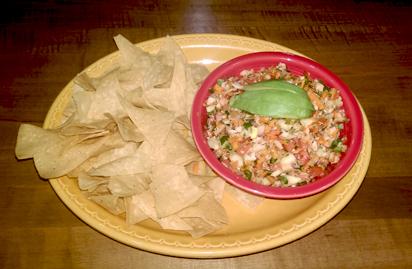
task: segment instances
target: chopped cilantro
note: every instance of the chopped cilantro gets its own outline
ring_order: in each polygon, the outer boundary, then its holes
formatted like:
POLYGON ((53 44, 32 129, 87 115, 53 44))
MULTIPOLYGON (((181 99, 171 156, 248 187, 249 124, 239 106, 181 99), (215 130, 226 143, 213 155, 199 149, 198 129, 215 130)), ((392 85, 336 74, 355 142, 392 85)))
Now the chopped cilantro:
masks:
POLYGON ((209 91, 210 93, 214 93, 214 89, 212 88, 210 88, 209 91))
POLYGON ((248 170, 245 170, 244 173, 247 179, 250 180, 251 180, 252 176, 252 172, 248 170))
POLYGON ((221 145, 222 145, 228 140, 228 136, 226 134, 224 137, 223 135, 220 139, 221 145))
POLYGON ((232 145, 229 143, 227 143, 224 148, 230 151, 233 149, 232 145))
POLYGON ((288 184, 288 179, 284 176, 283 176, 278 179, 284 183, 284 184, 288 184))
POLYGON ((346 123, 350 121, 349 120, 345 115, 344 120, 346 123))
POLYGON ((252 121, 255 119, 249 119, 249 121, 248 119, 246 123, 244 123, 244 127, 247 129, 251 127, 252 125, 253 127, 252 121))
POLYGON ((331 145, 330 149, 333 151, 337 152, 341 152, 342 150, 342 148, 337 146, 339 145, 339 143, 343 141, 341 140, 343 139, 339 138, 335 140, 334 140, 331 145))
POLYGON ((223 79, 218 79, 217 82, 217 83, 220 87, 224 81, 223 79))

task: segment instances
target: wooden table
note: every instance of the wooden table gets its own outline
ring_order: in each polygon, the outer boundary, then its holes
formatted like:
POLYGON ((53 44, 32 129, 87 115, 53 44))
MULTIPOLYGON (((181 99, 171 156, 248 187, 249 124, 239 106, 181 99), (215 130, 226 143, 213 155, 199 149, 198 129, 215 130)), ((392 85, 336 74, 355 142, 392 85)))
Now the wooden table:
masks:
POLYGON ((331 1, 321 0, 299 1, 205 1, 120 1, 21 1, 8 4, 1 18, 0 35, 0 82, 0 171, 2 175, 0 191, 0 268, 207 268, 266 268, 395 267, 404 268, 412 265, 412 167, 411 162, 412 144, 412 75, 412 9, 408 1, 331 1), (13 153, 20 123, 30 123, 41 127, 49 108, 63 87, 83 69, 102 57, 117 50, 112 38, 120 33, 135 43, 164 36, 191 33, 218 33, 245 36, 270 41, 293 49, 319 62, 337 74, 350 88, 363 106, 371 126, 373 141, 372 159, 364 183, 353 199, 337 216, 317 230, 289 244, 263 252, 239 257, 218 259, 190 259, 171 257, 150 253, 121 244, 99 233, 84 223, 66 208, 46 181, 40 179, 31 161, 17 161, 13 153))

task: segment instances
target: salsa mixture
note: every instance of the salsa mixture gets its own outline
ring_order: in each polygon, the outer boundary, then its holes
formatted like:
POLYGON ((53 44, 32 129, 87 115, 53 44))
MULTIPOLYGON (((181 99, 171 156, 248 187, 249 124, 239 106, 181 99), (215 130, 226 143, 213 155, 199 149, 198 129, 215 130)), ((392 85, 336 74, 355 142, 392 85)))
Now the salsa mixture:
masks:
POLYGON ((342 107, 343 103, 337 89, 327 87, 321 80, 311 78, 309 73, 305 71, 303 75, 296 77, 290 72, 285 64, 281 63, 278 65, 256 71, 252 70, 243 70, 240 75, 227 78, 219 79, 214 87, 209 89, 211 94, 204 104, 208 115, 205 134, 208 144, 218 159, 228 168, 238 175, 246 179, 266 186, 283 187, 294 187, 304 185, 323 177, 332 171, 334 167, 340 160, 342 152, 346 151, 346 136, 341 137, 341 130, 345 128, 345 124, 348 120, 342 107), (273 79, 282 80, 300 87, 305 90, 315 110, 311 117, 303 119, 275 118, 262 116, 228 106, 231 98, 244 92, 243 87, 249 85, 273 79))

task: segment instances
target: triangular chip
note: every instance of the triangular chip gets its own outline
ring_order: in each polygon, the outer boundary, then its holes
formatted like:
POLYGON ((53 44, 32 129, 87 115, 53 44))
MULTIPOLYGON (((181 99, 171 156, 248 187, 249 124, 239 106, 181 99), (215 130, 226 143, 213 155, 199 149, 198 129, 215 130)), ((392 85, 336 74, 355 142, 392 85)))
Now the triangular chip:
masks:
POLYGON ((198 200, 196 205, 189 206, 178 212, 177 215, 182 218, 189 217, 199 217, 205 220, 210 220, 219 222, 224 224, 228 224, 228 219, 226 211, 222 205, 214 199, 213 193, 206 193, 198 200))
POLYGON ((137 194, 141 193, 149 188, 149 185, 142 174, 132 174, 134 175, 112 176, 110 177, 108 187, 113 195, 121 197, 133 196, 137 194))
POLYGON ((40 152, 35 153, 33 157, 36 168, 38 170, 40 177, 48 179, 63 176, 81 164, 96 152, 107 140, 110 136, 104 136, 86 140, 71 147, 72 141, 69 139, 64 140, 60 143, 54 144, 40 152))
POLYGON ((201 186, 201 185, 206 183, 211 180, 215 178, 210 176, 205 176, 190 174, 188 173, 189 178, 191 179, 195 186, 201 186))
POLYGON ((186 58, 182 50, 175 40, 171 37, 167 35, 163 42, 162 46, 156 56, 163 63, 167 65, 174 66, 175 64, 175 58, 179 57, 186 65, 187 61, 186 58))
POLYGON ((145 52, 136 46, 124 37, 122 35, 118 35, 114 37, 114 40, 118 48, 126 62, 127 62, 131 65, 129 66, 135 65, 139 66, 143 68, 149 68, 152 64, 153 59, 154 57, 149 54, 150 53, 145 52))
POLYGON ((109 182, 109 178, 107 177, 97 177, 89 176, 86 172, 82 171, 78 176, 78 183, 80 190, 86 190, 99 185, 104 184, 109 182))
POLYGON ((184 165, 188 164, 193 161, 201 158, 199 152, 190 144, 173 130, 170 130, 169 134, 165 142, 160 149, 156 149, 156 155, 153 156, 152 159, 155 159, 156 163, 160 164, 164 163, 171 164, 184 165))
POLYGON ((92 102, 95 94, 95 92, 87 91, 83 91, 85 92, 80 92, 72 95, 72 99, 76 104, 79 122, 82 123, 87 123, 91 121, 87 118, 90 108, 92 102))
POLYGON ((157 216, 155 208, 155 201, 152 193, 150 189, 142 193, 133 197, 133 200, 138 207, 148 216, 153 220, 161 225, 163 229, 182 230, 192 230, 192 227, 182 220, 176 215, 171 215, 166 217, 160 218, 157 216))
POLYGON ((255 211, 260 204, 264 202, 264 198, 262 197, 251 194, 237 188, 227 183, 226 182, 225 190, 230 196, 236 200, 241 204, 248 209, 252 211, 255 211))
POLYGON ((134 154, 121 158, 109 163, 107 163, 95 169, 89 171, 89 174, 93 176, 108 176, 129 175, 143 173, 147 172, 151 172, 152 168, 152 164, 148 161, 149 157, 149 154, 152 149, 150 145, 145 140, 141 145, 134 154))
POLYGON ((215 231, 219 230, 225 226, 225 225, 218 223, 219 222, 206 221, 200 218, 182 218, 182 220, 183 220, 192 227, 192 230, 187 230, 187 232, 194 238, 192 239, 197 239, 203 236, 211 233, 215 231))
POLYGON ((198 200, 205 192, 205 190, 195 186, 188 176, 183 166, 168 164, 154 166, 152 179, 153 189, 153 193, 155 200, 155 206, 158 218, 166 217, 173 214, 192 204, 194 202, 198 200))
POLYGON ((84 72, 80 74, 74 79, 74 82, 85 90, 88 91, 92 91, 92 92, 96 91, 96 89, 93 84, 92 79, 87 75, 88 74, 84 72))
POLYGON ((34 155, 39 152, 42 152, 51 145, 60 143, 64 140, 62 139, 57 132, 32 125, 28 124, 21 124, 18 133, 16 146, 15 150, 15 154, 18 159, 24 159, 33 158, 34 155))
POLYGON ((145 75, 143 80, 142 87, 144 91, 148 90, 158 85, 160 85, 169 81, 171 81, 173 73, 173 67, 169 65, 163 63, 159 61, 156 61, 147 71, 145 75))
POLYGON ((119 214, 123 213, 117 206, 117 204, 119 197, 116 197, 110 194, 105 194, 107 195, 90 196, 89 199, 90 199, 99 205, 103 207, 111 213, 115 215, 119 215, 119 214))
POLYGON ((226 181, 219 177, 214 177, 213 179, 207 182, 206 183, 205 185, 209 187, 212 191, 215 199, 216 199, 217 202, 222 203, 224 191, 225 189, 226 181))
POLYGON ((138 128, 146 138, 151 145, 156 148, 160 148, 163 144, 170 131, 175 117, 174 113, 165 111, 159 111, 140 108, 135 106, 126 99, 122 99, 122 103, 127 113, 133 122, 138 128))
POLYGON ((186 69, 184 63, 180 57, 176 57, 176 62, 175 63, 172 81, 170 88, 170 99, 169 101, 168 110, 176 112, 176 116, 187 115, 187 111, 188 105, 186 95, 186 69))
POLYGON ((138 204, 137 196, 130 196, 132 197, 127 197, 125 198, 126 212, 126 224, 128 227, 144 220, 150 218, 138 207, 137 202, 138 204))
POLYGON ((169 101, 170 88, 152 88, 147 90, 142 93, 141 98, 152 105, 152 106, 159 107, 166 109, 167 109, 169 101))
POLYGON ((105 113, 109 113, 113 115, 123 114, 125 113, 123 108, 118 97, 118 93, 122 91, 119 84, 116 74, 116 72, 112 72, 102 79, 93 97, 88 114, 88 119, 106 119, 105 113))
POLYGON ((189 66, 192 78, 195 84, 198 84, 203 82, 206 77, 211 73, 209 71, 204 65, 200 64, 189 64, 189 66))
POLYGON ((141 142, 145 140, 144 136, 136 126, 130 119, 127 115, 125 116, 120 116, 116 117, 108 113, 107 112, 106 116, 114 120, 116 123, 118 127, 120 133, 124 141, 131 142, 141 142))

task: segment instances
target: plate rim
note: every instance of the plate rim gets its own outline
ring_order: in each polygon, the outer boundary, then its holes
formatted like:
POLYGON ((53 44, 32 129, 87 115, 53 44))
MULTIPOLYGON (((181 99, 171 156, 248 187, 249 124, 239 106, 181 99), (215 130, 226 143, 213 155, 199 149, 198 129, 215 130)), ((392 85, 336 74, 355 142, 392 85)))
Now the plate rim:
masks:
MULTIPOLYGON (((48 180, 61 201, 79 218, 89 226, 110 238, 132 247, 155 253, 178 257, 199 258, 217 258, 238 256, 246 254, 251 254, 278 247, 299 239, 319 228, 339 213, 352 199, 362 184, 370 163, 372 144, 369 122, 361 105, 359 104, 362 112, 364 124, 364 139, 361 153, 352 169, 358 169, 350 184, 346 184, 344 192, 338 194, 336 199, 333 203, 329 203, 325 210, 318 210, 318 214, 313 218, 306 218, 306 222, 300 225, 295 224, 287 231, 282 230, 277 234, 268 234, 261 241, 253 238, 247 242, 242 242, 238 240, 226 246, 224 242, 219 245, 215 245, 207 243, 199 243, 193 242, 187 245, 183 245, 178 242, 167 242, 161 239, 154 239, 149 236, 138 238, 133 238, 128 233, 121 231, 121 227, 111 225, 107 219, 101 219, 95 214, 86 212, 84 207, 77 204, 76 197, 71 196, 61 178, 48 180), (281 240, 276 240, 280 236, 281 240)), ((221 34, 207 34, 170 35, 179 43, 191 39, 199 40, 204 39, 209 40, 214 39, 218 40, 250 42, 258 44, 263 48, 270 48, 305 56, 300 53, 275 43, 249 37, 221 34)), ((71 94, 71 88, 74 83, 74 77, 63 89, 54 101, 47 114, 43 127, 48 129, 56 120, 56 115, 63 110, 71 94)), ((115 51, 95 62, 82 71, 92 72, 94 68, 114 59, 119 56, 119 51, 115 51)), ((151 46, 161 43, 164 37, 160 37, 135 44, 137 46, 146 49, 151 46)), ((148 229, 140 227, 143 233, 148 229)), ((209 236, 204 236, 199 242, 209 236)))

